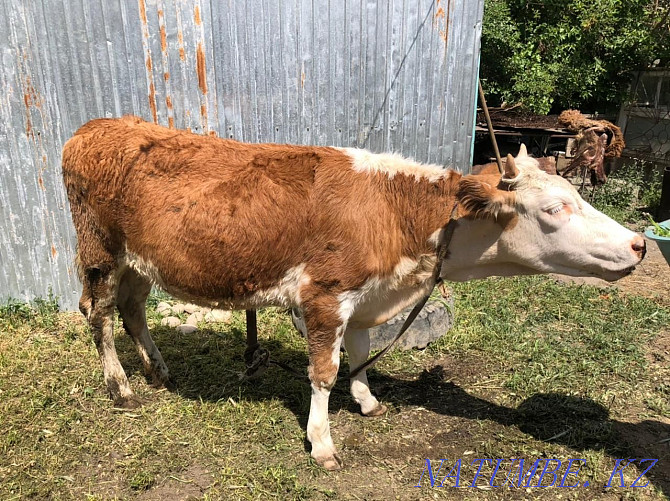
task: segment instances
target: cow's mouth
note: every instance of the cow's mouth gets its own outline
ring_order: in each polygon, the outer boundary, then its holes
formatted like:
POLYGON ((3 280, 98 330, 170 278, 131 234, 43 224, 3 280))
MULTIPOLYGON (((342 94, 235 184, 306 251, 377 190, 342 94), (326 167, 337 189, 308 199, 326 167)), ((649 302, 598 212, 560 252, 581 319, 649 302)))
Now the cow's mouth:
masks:
POLYGON ((621 275, 622 278, 631 274, 636 268, 635 266, 632 266, 620 271, 621 275))
POLYGON ((608 271, 603 274, 592 273, 593 275, 598 276, 609 282, 613 282, 625 277, 631 274, 636 268, 634 265, 630 267, 616 271, 608 271))

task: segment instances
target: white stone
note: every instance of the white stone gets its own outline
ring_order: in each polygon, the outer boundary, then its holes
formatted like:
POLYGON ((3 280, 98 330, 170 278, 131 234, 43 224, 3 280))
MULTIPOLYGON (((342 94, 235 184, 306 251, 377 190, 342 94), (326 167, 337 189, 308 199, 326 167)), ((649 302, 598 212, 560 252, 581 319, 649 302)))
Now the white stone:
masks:
POLYGON ((179 325, 176 329, 182 334, 190 334, 195 332, 198 330, 196 326, 187 324, 182 324, 184 325, 179 325))
POLYGON ((184 305, 184 312, 191 314, 197 311, 199 311, 199 307, 197 305, 189 303, 189 304, 184 305))
POLYGON ((157 306, 156 307, 156 312, 160 314, 166 314, 171 311, 171 305, 166 302, 159 302, 157 306))
POLYGON ((174 327, 181 325, 181 320, 178 318, 173 316, 169 316, 164 318, 161 320, 161 325, 165 326, 174 327))
POLYGON ((175 314, 180 314, 184 312, 185 305, 182 303, 177 303, 171 307, 172 312, 175 314))
POLYGON ((201 312, 197 311, 188 316, 188 317, 185 323, 185 324, 190 325, 197 326, 198 323, 203 321, 204 317, 204 316, 201 312))
POLYGON ((208 323, 212 323, 216 322, 211 312, 209 312, 204 315, 204 321, 208 323))

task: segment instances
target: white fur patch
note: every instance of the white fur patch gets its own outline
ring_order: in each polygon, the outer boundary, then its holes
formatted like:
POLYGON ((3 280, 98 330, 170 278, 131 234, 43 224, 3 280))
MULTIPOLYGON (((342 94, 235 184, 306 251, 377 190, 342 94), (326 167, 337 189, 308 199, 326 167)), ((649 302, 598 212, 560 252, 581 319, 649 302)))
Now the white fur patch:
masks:
POLYGON ((253 304, 260 306, 269 305, 274 305, 287 307, 300 305, 301 301, 300 290, 311 282, 311 277, 305 271, 306 264, 304 263, 288 270, 284 276, 276 286, 271 288, 259 291, 253 294, 250 300, 253 304))
POLYGON ((405 158, 398 154, 386 153, 381 154, 373 153, 365 149, 347 148, 341 148, 345 153, 349 155, 352 160, 353 168, 356 172, 377 172, 386 174, 391 178, 398 174, 412 176, 417 180, 424 178, 434 182, 444 177, 449 171, 441 166, 432 164, 422 164, 409 159, 405 158))
POLYGON ((336 338, 333 343, 331 358, 333 365, 338 366, 339 368, 340 358, 340 348, 343 341, 345 326, 344 326, 337 329, 336 334, 336 338))
POLYGON ((441 228, 434 232, 430 235, 427 241, 430 244, 436 249, 437 249, 443 229, 441 228))
POLYGON ((165 290, 165 284, 157 268, 153 263, 130 251, 126 248, 125 259, 127 266, 131 268, 141 276, 149 280, 152 284, 165 290))
POLYGON ((391 288, 395 288, 398 282, 402 281, 405 277, 409 275, 416 270, 418 263, 417 261, 408 257, 402 257, 399 263, 395 266, 392 280, 391 284, 389 284, 391 288))
POLYGON ((328 405, 330 390, 312 384, 312 390, 310 410, 307 426, 307 437, 312 446, 311 456, 320 461, 333 458, 336 451, 330 432, 328 417, 328 405))
POLYGON ((343 293, 338 297, 340 305, 339 314, 342 321, 349 321, 349 325, 354 328, 366 328, 385 322, 406 307, 415 303, 434 285, 431 280, 436 260, 434 255, 420 256, 418 261, 404 256, 395 267, 393 273, 385 277, 374 277, 365 282, 361 288, 343 293))
POLYGON ((338 298, 340 304, 339 315, 343 322, 347 322, 354 312, 357 306, 371 295, 377 293, 381 287, 383 281, 377 277, 373 277, 364 283, 362 287, 358 289, 345 292, 340 294, 338 298))

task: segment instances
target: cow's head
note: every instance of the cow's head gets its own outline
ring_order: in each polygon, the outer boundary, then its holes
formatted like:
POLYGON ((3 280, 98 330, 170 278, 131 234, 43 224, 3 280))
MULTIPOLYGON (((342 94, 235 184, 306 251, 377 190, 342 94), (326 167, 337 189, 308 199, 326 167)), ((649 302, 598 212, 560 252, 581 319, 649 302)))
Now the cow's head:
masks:
POLYGON ((645 255, 645 244, 643 239, 595 209, 582 199, 574 187, 565 179, 547 174, 538 169, 536 160, 528 155, 524 146, 516 158, 508 155, 503 175, 474 175, 461 177, 458 192, 459 214, 458 225, 449 246, 449 254, 442 267, 442 277, 452 280, 464 280, 496 275, 500 276, 541 273, 557 273, 576 276, 595 276, 612 281, 629 274, 645 255))

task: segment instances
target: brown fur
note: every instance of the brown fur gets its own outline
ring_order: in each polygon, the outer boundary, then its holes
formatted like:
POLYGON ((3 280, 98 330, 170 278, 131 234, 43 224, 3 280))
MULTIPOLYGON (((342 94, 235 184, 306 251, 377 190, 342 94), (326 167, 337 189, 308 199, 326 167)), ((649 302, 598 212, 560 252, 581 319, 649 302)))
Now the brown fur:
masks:
POLYGON ((438 203, 448 196, 449 185, 437 186, 434 192, 426 190, 428 182, 399 175, 390 181, 382 173, 369 176, 351 171, 349 158, 334 148, 273 145, 252 145, 171 130, 129 118, 118 120, 97 120, 84 125, 65 146, 63 164, 64 176, 80 240, 78 256, 84 267, 112 268, 126 248, 157 265, 167 286, 193 297, 228 299, 240 298, 276 284, 288 269, 304 262, 311 263, 307 271, 315 282, 327 281, 333 293, 359 287, 369 276, 389 274, 401 256, 426 254, 425 234, 447 221, 449 211, 438 203), (419 218, 428 228, 418 233, 415 222, 419 218), (351 254, 364 249, 363 256, 352 261, 351 254))
POLYGON ((553 156, 546 157, 538 157, 537 159, 540 169, 548 174, 553 175, 557 174, 556 162, 556 158, 553 156))
MULTIPOLYGON (((489 218, 501 216, 501 209, 504 207, 513 207, 515 203, 515 193, 507 191, 507 187, 501 182, 499 175, 491 174, 483 174, 476 176, 467 176, 460 181, 458 188, 458 198, 460 202, 459 209, 459 216, 464 217, 485 218, 489 218)), ((508 218, 504 218, 505 222, 502 227, 509 225, 508 218)))

